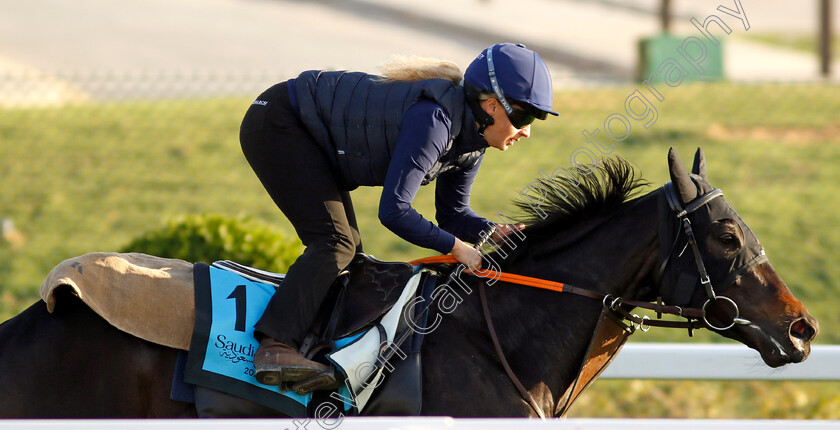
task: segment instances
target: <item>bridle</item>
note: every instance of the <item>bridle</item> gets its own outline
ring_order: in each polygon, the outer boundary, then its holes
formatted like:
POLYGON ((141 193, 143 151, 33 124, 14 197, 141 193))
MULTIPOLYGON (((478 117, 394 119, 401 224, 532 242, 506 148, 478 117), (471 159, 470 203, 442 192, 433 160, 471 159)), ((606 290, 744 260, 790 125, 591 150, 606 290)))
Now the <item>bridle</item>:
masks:
MULTIPOLYGON (((670 209, 674 214, 687 238, 687 247, 690 247, 694 257, 694 261, 698 271, 700 283, 704 290, 707 298, 701 309, 702 320, 708 328, 717 331, 725 331, 737 325, 751 325, 750 321, 740 317, 740 311, 736 303, 728 297, 716 294, 704 263, 688 216, 716 198, 724 196, 720 189, 714 189, 696 198, 683 207, 679 197, 672 183, 668 181, 663 187, 663 193, 670 209), (731 306, 734 311, 732 321, 725 325, 717 326, 708 320, 706 313, 707 308, 713 303, 719 301, 731 306)), ((675 250, 680 238, 680 234, 678 229, 670 250, 664 257, 657 275, 657 281, 661 280, 675 250)), ((746 264, 735 271, 739 272, 745 272, 755 265, 768 261, 763 251, 760 255, 752 259, 746 264)))
MULTIPOLYGON (((479 295, 486 323, 495 349, 505 371, 522 396, 541 419, 545 420, 545 414, 511 369, 499 342, 491 317, 484 286, 487 279, 554 291, 579 295, 601 301, 605 309, 614 312, 620 318, 631 322, 631 330, 637 328, 646 331, 653 326, 672 328, 687 328, 691 336, 694 329, 704 327, 717 331, 725 331, 737 325, 753 323, 740 317, 740 311, 736 303, 728 297, 716 294, 713 287, 695 237, 689 215, 723 195, 721 189, 714 189, 696 198, 683 207, 680 199, 672 183, 668 182, 661 188, 669 207, 681 227, 676 233, 669 251, 663 257, 656 279, 659 284, 668 265, 673 261, 672 257, 681 236, 680 230, 686 235, 687 241, 686 247, 691 247, 700 282, 708 298, 701 308, 682 307, 673 305, 665 305, 660 296, 655 303, 629 300, 559 282, 490 270, 481 271, 475 275, 483 279, 478 283, 479 295), (734 316, 729 324, 715 325, 707 319, 706 310, 713 303, 720 301, 727 304, 734 310, 734 316), (656 312, 657 319, 631 314, 628 308, 640 308, 656 312), (687 321, 661 320, 663 314, 675 315, 687 321)), ((411 261, 412 266, 459 263, 450 254, 411 261)), ((735 271, 742 273, 767 260, 763 252, 735 271)), ((483 238, 489 238, 495 230, 495 225, 483 238)), ((478 243, 475 248, 480 248, 483 243, 478 243)))
MULTIPOLYGON (((748 320, 741 318, 737 304, 729 298, 715 293, 703 260, 688 216, 718 197, 723 197, 721 189, 715 189, 693 200, 684 207, 680 203, 679 197, 669 181, 663 187, 663 191, 672 211, 679 222, 691 248, 698 271, 701 284, 706 292, 707 299, 701 308, 684 307, 664 304, 660 296, 655 303, 630 300, 570 285, 565 283, 490 270, 480 271, 474 275, 482 278, 565 293, 571 293, 601 301, 604 306, 620 314, 622 318, 631 322, 638 328, 647 331, 650 327, 681 328, 693 329, 705 327, 718 331, 723 331, 731 328, 737 324, 751 324, 748 320), (706 310, 710 305, 720 299, 734 308, 735 316, 731 323, 718 327, 707 319, 706 310), (645 309, 656 313, 658 318, 641 317, 626 310, 627 307, 645 309), (663 314, 673 315, 688 320, 684 321, 661 320, 663 314)), ((431 264, 446 264, 459 263, 452 255, 443 255, 411 261, 412 265, 417 266, 431 264)), ((656 280, 660 280, 669 263, 681 236, 678 231, 668 254, 664 255, 656 280)), ((762 259, 757 258, 737 271, 744 271, 766 260, 766 256, 762 259)), ((484 237, 490 237, 494 231, 494 227, 484 237)))

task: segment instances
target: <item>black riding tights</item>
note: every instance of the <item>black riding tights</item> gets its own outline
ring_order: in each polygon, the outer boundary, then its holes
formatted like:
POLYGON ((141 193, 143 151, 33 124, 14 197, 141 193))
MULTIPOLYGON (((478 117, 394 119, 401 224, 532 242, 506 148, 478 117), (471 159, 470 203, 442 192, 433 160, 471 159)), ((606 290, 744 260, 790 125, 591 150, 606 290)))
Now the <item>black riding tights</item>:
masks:
POLYGON ((256 325, 257 336, 266 335, 296 348, 300 346, 329 288, 339 272, 349 264, 356 252, 361 252, 361 242, 349 192, 340 189, 326 153, 313 139, 294 112, 290 104, 286 83, 281 83, 267 90, 257 99, 268 103, 254 103, 245 115, 240 132, 240 141, 244 155, 274 202, 290 221, 306 248, 302 254, 289 269, 282 284, 270 301, 263 315, 256 325))

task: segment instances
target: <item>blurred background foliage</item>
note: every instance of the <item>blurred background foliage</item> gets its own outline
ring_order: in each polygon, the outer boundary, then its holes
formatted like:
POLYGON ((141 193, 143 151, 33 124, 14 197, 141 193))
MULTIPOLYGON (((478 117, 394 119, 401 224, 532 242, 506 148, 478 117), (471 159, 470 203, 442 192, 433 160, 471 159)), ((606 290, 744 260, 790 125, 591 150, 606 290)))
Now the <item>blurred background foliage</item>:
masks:
POLYGON ((303 247, 300 241, 265 223, 246 217, 231 218, 211 214, 184 216, 171 221, 163 228, 147 232, 135 239, 118 252, 138 252, 162 257, 179 259, 191 262, 203 262, 209 264, 217 260, 224 259, 278 273, 284 273, 288 268, 303 251, 303 247))
MULTIPOLYGON (((243 77, 81 75, 73 78, 95 88, 94 97, 77 97, 66 88, 54 98, 35 100, 0 96, 0 221, 0 321, 11 317, 37 300, 38 287, 51 268, 64 259, 95 251, 138 251, 192 261, 231 259, 278 272, 301 251, 293 230, 269 198, 241 154, 238 142, 239 122, 257 91, 204 98, 200 88, 243 77), (157 92, 158 85, 180 86, 189 86, 189 93, 168 97, 157 92), (134 92, 130 97, 119 96, 127 89, 134 92)), ((698 146, 705 150, 710 181, 724 191, 726 197, 762 242, 776 270, 822 325, 816 344, 840 343, 840 315, 836 311, 840 270, 835 262, 840 244, 840 204, 838 200, 840 149, 836 141, 840 127, 840 87, 829 84, 744 84, 722 83, 685 83, 676 87, 660 86, 664 101, 651 100, 658 119, 647 128, 634 119, 630 135, 608 155, 629 159, 655 188, 667 180, 667 150, 673 145, 687 163, 698 146)), ((807 418, 840 418, 840 395, 836 383, 750 382, 597 381, 572 409, 570 417, 807 418)), ((561 116, 534 126, 530 137, 504 153, 489 150, 472 193, 473 208, 492 219, 500 212, 514 219, 521 214, 512 202, 539 174, 570 165, 570 154, 579 146, 598 151, 581 136, 583 130, 601 129, 602 144, 610 142, 603 133, 604 121, 611 113, 624 113, 624 99, 642 86, 559 87, 554 103, 561 116)), ((403 261, 434 254, 402 241, 381 226, 377 219, 378 188, 367 188, 352 193, 366 250, 380 259, 403 261)), ((631 341, 720 342, 725 340, 703 330, 692 340, 679 330, 654 330, 635 335, 631 341)), ((414 206, 433 220, 433 190, 422 190, 414 206)), ((270 76, 251 77, 266 88, 273 83, 270 76)))

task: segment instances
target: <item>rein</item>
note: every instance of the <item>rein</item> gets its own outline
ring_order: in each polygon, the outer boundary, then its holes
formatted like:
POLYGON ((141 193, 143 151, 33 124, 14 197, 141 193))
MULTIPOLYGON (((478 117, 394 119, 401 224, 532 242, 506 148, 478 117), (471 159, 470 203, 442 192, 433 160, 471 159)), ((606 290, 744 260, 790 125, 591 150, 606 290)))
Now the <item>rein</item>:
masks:
MULTIPOLYGON (((535 400, 519 380, 509 365, 499 342, 492 320, 485 292, 484 285, 487 279, 563 293, 569 293, 601 301, 604 307, 622 319, 632 322, 634 327, 646 331, 653 326, 672 328, 687 328, 690 336, 695 328, 707 327, 719 331, 730 329, 736 324, 752 324, 747 320, 740 317, 740 312, 736 303, 728 297, 716 295, 701 255, 688 215, 699 209, 724 193, 719 189, 715 189, 696 198, 684 207, 672 183, 668 182, 663 187, 663 192, 670 208, 679 222, 688 242, 686 246, 691 248, 702 285, 708 298, 701 308, 687 308, 663 304, 661 296, 656 303, 629 300, 559 282, 491 270, 481 270, 471 275, 482 278, 478 283, 479 295, 484 316, 495 351, 506 373, 521 395, 542 420, 546 419, 544 413, 535 400), (731 323, 725 326, 716 326, 707 319, 706 312, 707 307, 720 299, 732 307, 735 315, 731 323), (646 316, 642 317, 630 313, 630 308, 641 308, 656 312, 658 318, 653 320, 646 316), (685 318, 686 321, 661 320, 663 313, 685 318)), ((441 255, 414 260, 409 263, 413 266, 459 263, 453 255, 441 255)), ((657 275, 657 282, 661 280, 681 235, 678 231, 669 252, 664 256, 657 275)), ((761 258, 755 258, 739 270, 745 270, 766 260, 762 252, 761 258)), ((450 281, 456 272, 450 273, 450 281)), ((475 248, 480 248, 480 242, 475 248)), ((485 238, 491 235, 492 231, 485 238)))
MULTIPOLYGON (((570 293, 598 300, 606 307, 620 314, 623 319, 630 321, 644 331, 654 326, 669 328, 687 328, 691 336, 693 329, 705 327, 718 331, 728 330, 737 324, 751 324, 748 320, 740 318, 740 311, 736 303, 728 297, 716 295, 706 269, 688 216, 717 198, 723 196, 721 189, 715 189, 696 198, 683 207, 672 183, 667 181, 662 188, 669 207, 679 222, 691 248, 702 285, 708 298, 701 308, 685 308, 673 305, 665 305, 660 298, 654 303, 643 301, 633 301, 559 282, 491 270, 483 270, 472 275, 485 279, 500 280, 504 282, 564 293, 570 293), (707 319, 706 310, 709 305, 718 301, 722 301, 732 307, 735 315, 728 325, 716 326, 707 319), (621 305, 655 311, 658 317, 654 320, 633 314, 621 305), (686 321, 678 321, 662 320, 662 314, 674 315, 686 319, 686 321)), ((415 266, 431 264, 450 264, 459 262, 451 255, 441 255, 415 260, 409 263, 415 266)), ((670 251, 664 256, 656 279, 661 279, 681 235, 677 233, 670 251)), ((742 271, 767 260, 763 254, 738 270, 742 271)))
MULTIPOLYGON (((695 329, 703 326, 700 318, 705 319, 705 309, 683 308, 676 306, 668 306, 661 303, 654 304, 640 301, 624 301, 622 298, 576 287, 569 284, 515 274, 490 270, 486 270, 472 275, 482 278, 478 284, 479 295, 484 318, 497 356, 508 377, 522 397, 543 421, 547 420, 545 414, 531 394, 526 389, 509 365, 496 333, 486 296, 484 285, 488 278, 505 282, 563 293, 570 293, 602 301, 604 306, 618 314, 622 319, 631 321, 643 331, 647 331, 652 326, 695 329), (635 314, 631 314, 622 304, 629 306, 647 309, 657 312, 657 319, 664 313, 688 318, 686 322, 658 320, 650 320, 647 316, 641 317, 635 314)), ((412 266, 459 263, 452 255, 442 255, 418 259, 410 262, 412 266)))
MULTIPOLYGON (((472 274, 480 278, 496 280, 519 285, 548 290, 561 293, 570 293, 601 301, 605 306, 618 313, 625 319, 631 321, 647 332, 646 328, 653 326, 672 328, 699 328, 704 325, 699 320, 705 317, 705 310, 697 308, 683 308, 679 306, 664 305, 662 302, 654 303, 639 301, 625 300, 620 297, 572 286, 564 283, 521 275, 491 270, 485 270, 478 274, 472 274), (627 310, 621 307, 622 304, 632 307, 642 308, 656 312, 659 318, 664 314, 674 315, 692 320, 687 322, 660 320, 653 320, 630 314, 627 310)), ((410 262, 413 266, 436 264, 453 264, 458 262, 453 255, 442 255, 418 259, 410 262)))

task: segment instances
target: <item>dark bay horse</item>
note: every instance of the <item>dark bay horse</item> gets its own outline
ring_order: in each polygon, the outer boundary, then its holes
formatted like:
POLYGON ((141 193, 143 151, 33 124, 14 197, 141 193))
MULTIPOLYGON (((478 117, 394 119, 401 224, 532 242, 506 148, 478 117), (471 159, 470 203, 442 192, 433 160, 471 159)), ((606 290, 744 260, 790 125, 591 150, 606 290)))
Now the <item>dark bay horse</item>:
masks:
MULTIPOLYGON (((447 309, 434 308, 428 320, 436 323, 423 344, 423 414, 440 416, 519 417, 557 414, 558 402, 576 377, 603 307, 622 302, 662 302, 688 310, 706 308, 706 326, 759 352, 767 365, 776 367, 806 359, 819 326, 772 268, 754 235, 707 180, 704 157, 699 150, 689 174, 672 149, 669 158, 671 184, 636 198, 642 183, 624 160, 604 160, 597 172, 573 178, 557 177, 542 183, 541 208, 527 224, 515 249, 501 245, 488 257, 504 271, 572 285, 611 297, 610 301, 531 288, 500 282, 485 287, 498 339, 511 369, 536 404, 529 404, 511 382, 494 350, 476 291, 480 278, 462 275, 465 283, 447 309)), ((110 326, 80 301, 66 294, 51 315, 41 301, 0 326, 0 417, 194 417, 194 406, 169 400, 170 385, 177 351, 132 337, 110 326)))

